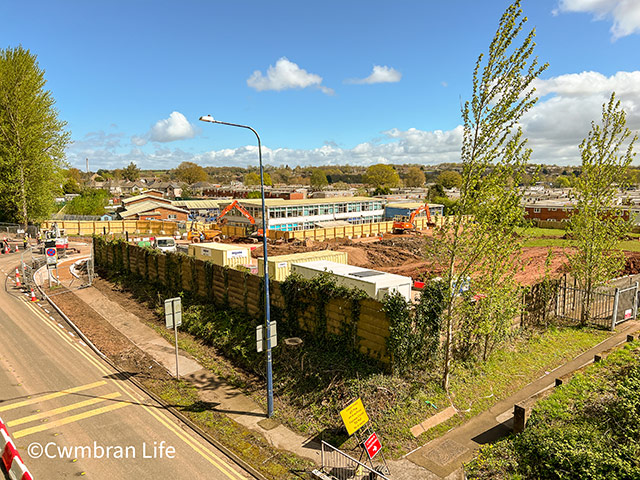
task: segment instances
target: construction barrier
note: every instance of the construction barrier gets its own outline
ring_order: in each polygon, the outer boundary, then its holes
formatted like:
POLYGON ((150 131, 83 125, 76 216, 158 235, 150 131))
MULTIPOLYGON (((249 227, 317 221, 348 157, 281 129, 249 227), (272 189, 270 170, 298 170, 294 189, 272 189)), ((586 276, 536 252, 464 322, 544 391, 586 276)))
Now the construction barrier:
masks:
MULTIPOLYGON (((65 235, 72 236, 112 235, 117 236, 128 234, 132 235, 153 236, 172 236, 180 233, 178 222, 158 220, 131 220, 97 221, 67 221, 47 220, 41 226, 42 229, 50 229, 55 222, 57 227, 65 230, 65 235)), ((224 236, 233 237, 241 237, 246 236, 248 230, 244 227, 223 225, 219 228, 224 236)), ((211 228, 211 224, 197 223, 187 223, 187 227, 200 231, 206 228, 211 228)))
MULTIPOLYGON (((274 240, 298 240, 311 239, 317 241, 323 241, 341 238, 355 238, 372 237, 387 233, 393 233, 393 221, 370 223, 335 227, 290 231, 283 231, 269 230, 269 239, 274 240)), ((417 230, 425 230, 429 228, 428 222, 426 217, 417 217, 414 221, 417 230)), ((433 219, 436 225, 441 225, 443 221, 443 217, 437 217, 433 219)))
MULTIPOLYGON (((179 226, 177 222, 157 220, 86 221, 55 221, 49 220, 42 223, 42 228, 49 230, 54 222, 58 227, 64 229, 67 236, 117 235, 142 235, 146 236, 175 235, 179 233, 179 226)), ((389 221, 336 227, 289 231, 268 230, 268 239, 273 240, 299 240, 310 239, 318 241, 323 241, 341 238, 353 238, 372 237, 393 232, 393 221, 389 221)), ((215 228, 220 230, 227 237, 246 237, 250 232, 247 228, 242 226, 224 225, 215 228)), ((419 217, 414 220, 417 230, 425 230, 429 228, 426 217, 419 217)), ((212 228, 212 224, 196 223, 187 223, 187 227, 200 231, 206 228, 212 228)), ((435 217, 434 222, 440 226, 443 222, 443 217, 435 217)))
POLYGON ((12 480, 33 480, 33 477, 24 464, 14 444, 2 419, 0 417, 0 450, 2 453, 2 460, 6 470, 12 480))

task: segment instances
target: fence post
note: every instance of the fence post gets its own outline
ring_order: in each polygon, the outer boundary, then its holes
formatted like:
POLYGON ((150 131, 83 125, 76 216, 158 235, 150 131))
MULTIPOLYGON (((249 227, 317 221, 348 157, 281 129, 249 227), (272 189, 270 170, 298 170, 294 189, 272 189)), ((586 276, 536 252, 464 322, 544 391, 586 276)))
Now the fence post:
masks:
POLYGON ((633 305, 633 320, 637 319, 638 296, 638 294, 639 282, 636 281, 635 286, 634 298, 633 305))
POLYGON ((616 288, 615 291, 612 320, 611 331, 615 331, 615 327, 617 322, 617 314, 619 299, 619 288, 616 288))

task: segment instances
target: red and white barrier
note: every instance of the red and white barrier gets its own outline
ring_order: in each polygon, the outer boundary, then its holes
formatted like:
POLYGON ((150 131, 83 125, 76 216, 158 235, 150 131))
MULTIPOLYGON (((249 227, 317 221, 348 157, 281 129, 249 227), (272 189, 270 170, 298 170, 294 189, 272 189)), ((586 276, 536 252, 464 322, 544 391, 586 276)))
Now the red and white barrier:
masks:
POLYGON ((0 450, 2 453, 2 460, 11 480, 33 480, 33 477, 24 464, 14 444, 2 419, 0 417, 0 450))

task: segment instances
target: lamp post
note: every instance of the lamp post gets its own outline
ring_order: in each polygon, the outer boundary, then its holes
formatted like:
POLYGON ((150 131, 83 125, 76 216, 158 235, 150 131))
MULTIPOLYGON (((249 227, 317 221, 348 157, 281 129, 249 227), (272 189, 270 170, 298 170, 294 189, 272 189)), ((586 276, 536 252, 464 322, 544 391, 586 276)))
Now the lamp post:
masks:
POLYGON ((199 118, 200 121, 243 128, 250 130, 255 134, 258 143, 259 157, 260 178, 262 209, 262 220, 264 259, 265 307, 267 366, 267 414, 270 419, 273 413, 273 390, 272 367, 272 359, 270 329, 270 307, 269 282, 267 258, 267 227, 264 185, 263 167, 261 149, 261 140, 256 130, 249 126, 219 121, 214 119, 210 114, 199 118))

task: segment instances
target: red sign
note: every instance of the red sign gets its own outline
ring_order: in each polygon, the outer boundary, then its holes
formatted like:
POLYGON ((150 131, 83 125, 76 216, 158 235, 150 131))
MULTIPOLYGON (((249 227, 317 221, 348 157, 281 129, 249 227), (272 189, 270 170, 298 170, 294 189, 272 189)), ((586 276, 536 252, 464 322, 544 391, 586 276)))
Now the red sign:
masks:
POLYGON ((368 455, 370 459, 373 459, 377 453, 382 449, 381 444, 376 434, 377 433, 372 433, 366 440, 364 445, 368 455))

